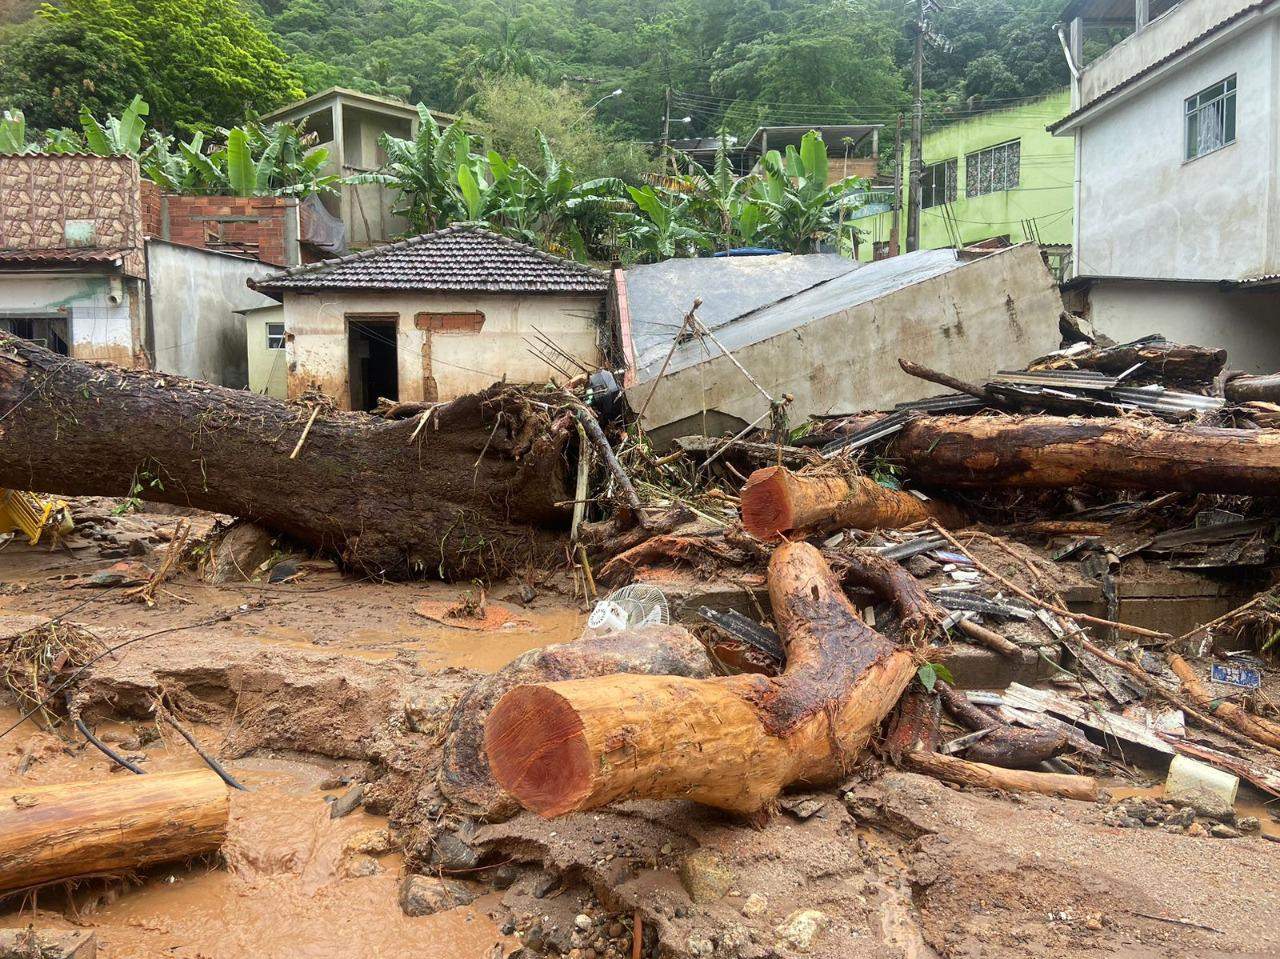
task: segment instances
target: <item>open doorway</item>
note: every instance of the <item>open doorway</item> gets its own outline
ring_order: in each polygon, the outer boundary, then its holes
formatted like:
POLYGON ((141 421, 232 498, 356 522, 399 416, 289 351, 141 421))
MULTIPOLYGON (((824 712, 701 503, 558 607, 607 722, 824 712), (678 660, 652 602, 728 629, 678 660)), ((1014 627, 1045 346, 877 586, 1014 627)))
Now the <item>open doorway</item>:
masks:
POLYGON ((396 336, 398 316, 348 316, 348 374, 352 410, 371 410, 375 408, 380 397, 394 401, 398 400, 398 378, 396 336))

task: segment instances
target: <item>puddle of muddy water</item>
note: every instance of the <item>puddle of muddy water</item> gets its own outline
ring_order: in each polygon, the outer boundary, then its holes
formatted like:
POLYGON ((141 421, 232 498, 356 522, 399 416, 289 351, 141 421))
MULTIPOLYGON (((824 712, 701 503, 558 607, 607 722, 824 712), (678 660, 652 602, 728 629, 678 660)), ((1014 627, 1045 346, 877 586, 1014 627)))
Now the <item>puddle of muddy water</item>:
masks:
MULTIPOLYGON (((256 959, 287 956, 302 959, 372 959, 401 955, 433 959, 488 956, 494 944, 507 941, 486 914, 492 904, 487 899, 428 917, 407 918, 397 905, 402 863, 397 855, 379 856, 380 874, 356 878, 345 875, 347 841, 357 832, 385 827, 386 821, 359 810, 341 819, 331 819, 320 783, 332 770, 319 764, 252 756, 228 765, 251 791, 233 794, 228 839, 223 849, 224 865, 199 861, 149 870, 139 885, 115 884, 101 897, 90 886, 73 894, 80 914, 72 921, 53 890, 37 897, 38 913, 17 897, 0 905, 0 927, 34 926, 95 929, 103 959, 256 959)), ((0 750, 0 785, 98 779, 112 775, 96 753, 75 749, 69 756, 55 737, 24 726, 26 741, 0 750), (44 757, 23 776, 16 774, 22 752, 34 745, 44 757)), ((168 749, 149 749, 148 770, 193 769, 200 761, 172 743, 168 749)), ((131 727, 103 723, 98 732, 128 734, 131 727)), ((0 725, 9 726, 11 710, 0 710, 0 725)), ((211 741, 216 735, 206 728, 198 733, 211 741)))

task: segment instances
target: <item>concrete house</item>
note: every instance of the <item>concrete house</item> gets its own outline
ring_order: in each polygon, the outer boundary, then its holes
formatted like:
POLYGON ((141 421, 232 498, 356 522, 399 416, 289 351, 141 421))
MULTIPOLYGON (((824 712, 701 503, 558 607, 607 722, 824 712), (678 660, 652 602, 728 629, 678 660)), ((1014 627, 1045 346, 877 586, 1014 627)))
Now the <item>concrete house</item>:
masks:
POLYGON ((685 435, 718 435, 739 430, 769 413, 769 402, 722 349, 729 350, 762 388, 775 398, 789 393, 788 417, 793 425, 812 415, 860 411, 918 399, 938 390, 901 372, 896 359, 903 356, 971 382, 984 382, 997 368, 1015 368, 1058 347, 1061 297, 1036 245, 1028 243, 988 253, 948 250, 919 251, 866 264, 827 254, 672 260, 614 271, 608 311, 625 368, 624 384, 631 408, 644 411, 642 425, 657 443, 685 435), (715 339, 680 334, 682 317, 700 296, 699 320, 715 339))
MULTIPOLYGON (((263 123, 304 123, 306 131, 318 135, 320 145, 330 153, 325 173, 346 177, 356 173, 376 171, 387 160, 378 140, 383 133, 402 139, 411 139, 417 135, 420 120, 417 108, 400 101, 338 87, 333 87, 264 115, 263 123)), ((346 242, 350 247, 362 248, 394 241, 407 231, 407 222, 393 213, 398 203, 396 192, 375 184, 341 184, 337 194, 323 196, 322 201, 331 214, 342 222, 346 230, 346 242)), ((443 127, 457 118, 447 113, 432 111, 433 118, 443 127)))
POLYGON ((39 341, 63 355, 179 374, 237 388, 247 383, 243 322, 233 311, 270 301, 246 288, 246 279, 271 272, 271 267, 250 256, 217 247, 218 232, 206 228, 221 215, 207 204, 256 202, 266 208, 253 217, 226 214, 240 242, 277 248, 283 258, 288 205, 277 198, 174 197, 162 207, 160 193, 140 178, 137 163, 129 158, 86 155, 0 156, 0 331, 39 341), (166 216, 191 246, 150 237, 166 216))
POLYGON ((1073 75, 1071 112, 1049 128, 1056 136, 1073 137, 1076 162, 1073 277, 1066 287, 1070 307, 1083 311, 1095 328, 1121 341, 1158 331, 1173 339, 1228 348, 1233 364, 1253 373, 1280 369, 1280 156, 1280 0, 1075 0, 1063 14, 1070 31, 1066 49, 1073 75), (1098 25, 1129 25, 1133 32, 1092 62, 1082 63, 1085 32, 1098 25))
MULTIPOLYGON (((951 122, 925 134, 922 145, 920 249, 962 247, 986 241, 1001 241, 1013 244, 1029 241, 1041 244, 1059 262, 1067 255, 1072 239, 1074 156, 1070 142, 1051 136, 1045 128, 1050 121, 1062 118, 1070 109, 1070 92, 1065 90, 1019 104, 951 122)), ((859 224, 868 234, 869 243, 860 244, 860 258, 866 260, 891 255, 891 214, 880 214, 859 224)), ((899 228, 899 252, 905 252, 906 226, 904 217, 899 228)), ((901 209, 906 210, 909 183, 903 182, 901 209)))
POLYGON ((289 397, 314 387, 335 398, 343 409, 372 409, 381 397, 402 402, 446 400, 501 381, 538 382, 561 376, 531 345, 540 333, 586 365, 600 363, 599 321, 608 280, 605 273, 475 227, 458 225, 352 255, 271 274, 250 286, 283 302, 282 339, 276 337, 270 317, 263 322, 262 337, 283 346, 289 397))

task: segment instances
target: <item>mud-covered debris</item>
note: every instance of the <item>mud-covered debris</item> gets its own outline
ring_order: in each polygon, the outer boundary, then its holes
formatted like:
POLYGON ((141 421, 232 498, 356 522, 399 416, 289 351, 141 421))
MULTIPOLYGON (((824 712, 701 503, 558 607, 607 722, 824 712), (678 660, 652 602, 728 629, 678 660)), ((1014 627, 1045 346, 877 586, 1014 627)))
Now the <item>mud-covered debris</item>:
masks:
POLYGON ((396 849, 396 843, 392 832, 385 828, 363 830, 352 835, 347 841, 345 848, 348 853, 365 854, 375 856, 388 853, 396 849))
POLYGON ((830 920, 826 914, 816 909, 801 909, 791 912, 774 930, 780 939, 779 946, 783 948, 790 948, 800 952, 809 952, 819 937, 828 927, 830 920))
POLYGON ((1211 836, 1215 838, 1230 839, 1241 838, 1242 834, 1239 830, 1224 823, 1215 823, 1209 830, 1211 836))
POLYGON ((445 832, 435 837, 431 858, 431 865, 443 873, 464 873, 474 871, 480 861, 480 854, 452 832, 445 832))
POLYGON ((721 854, 712 849, 697 849, 685 856, 680 868, 681 881, 692 900, 699 904, 714 902, 723 898, 736 884, 737 876, 721 854))
POLYGON ((334 819, 345 817, 357 808, 363 800, 364 784, 358 782, 330 804, 330 817, 334 819))
POLYGON ((412 917, 425 916, 473 902, 478 894, 468 885, 457 881, 417 875, 408 875, 401 884, 399 894, 400 907, 405 914, 412 917))

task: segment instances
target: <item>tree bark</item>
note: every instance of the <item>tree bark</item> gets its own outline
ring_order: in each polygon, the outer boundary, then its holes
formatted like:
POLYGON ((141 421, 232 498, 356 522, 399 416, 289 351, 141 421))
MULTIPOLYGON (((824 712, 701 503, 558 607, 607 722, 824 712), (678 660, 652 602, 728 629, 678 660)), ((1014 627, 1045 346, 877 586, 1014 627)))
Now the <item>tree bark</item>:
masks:
POLYGON ((851 528, 863 529, 900 528, 933 518, 949 526, 960 525, 961 517, 957 510, 937 500, 924 501, 911 494, 886 488, 865 475, 846 479, 836 474, 795 474, 782 467, 769 467, 752 472, 741 494, 741 511, 744 528, 753 535, 766 540, 777 539, 796 531, 826 531, 851 528))
POLYGON ((1097 801, 1100 786, 1095 778, 1077 775, 1036 772, 1008 769, 935 753, 917 751, 907 755, 904 760, 906 768, 931 775, 957 784, 1009 791, 1033 792, 1063 798, 1089 802, 1097 801))
POLYGON ((1008 768, 1033 768, 1042 762, 1071 750, 1072 746, 1068 737, 1061 730, 1015 728, 998 720, 971 703, 965 695, 953 689, 946 682, 938 681, 936 685, 945 708, 956 720, 970 730, 991 729, 988 734, 965 749, 966 758, 970 761, 1008 768))
POLYGON ((1137 421, 1100 418, 1081 419, 1051 416, 974 416, 970 417, 922 417, 909 423, 892 441, 887 454, 901 461, 919 484, 943 488, 985 488, 996 487, 1063 488, 1086 484, 1106 488, 1255 495, 1273 495, 1280 486, 1280 432, 1199 427, 1170 428, 1137 421))
POLYGON ((570 499, 564 452, 572 427, 569 417, 545 410, 557 397, 540 395, 536 406, 528 394, 498 386, 438 407, 421 417, 395 421, 321 408, 295 458, 290 458, 313 412, 310 407, 163 374, 87 364, 61 357, 22 339, 0 340, 0 486, 67 495, 131 496, 241 516, 337 556, 351 568, 387 577, 438 575, 448 579, 501 574, 528 562, 546 562, 560 550, 559 529, 567 527, 568 511, 553 504, 570 499))
POLYGON ((1140 345, 1098 348, 1068 357, 1063 360, 1079 369, 1094 370, 1113 375, 1121 374, 1140 362, 1146 365, 1138 374, 1156 373, 1163 378, 1207 382, 1217 376, 1225 366, 1227 355, 1226 349, 1168 343, 1149 343, 1140 345))
MULTIPOLYGON (((862 623, 821 554, 809 544, 787 543, 776 549, 769 565, 769 590, 776 624, 787 645, 788 668, 781 676, 739 675, 702 680, 649 676, 617 676, 517 687, 500 699, 485 727, 486 751, 496 780, 526 808, 549 817, 598 807, 617 800, 685 798, 746 815, 760 811, 789 784, 837 780, 867 743, 916 671, 915 657, 862 623)), ((904 621, 914 617, 910 609, 899 609, 904 621)))
POLYGON ((1224 393, 1227 400, 1232 403, 1242 403, 1258 401, 1265 402, 1280 402, 1280 372, 1266 375, 1243 375, 1235 376, 1228 380, 1224 387, 1224 393))
POLYGON ((54 881, 97 875, 126 873, 151 864, 175 860, 217 850, 226 837, 230 793, 220 778, 208 769, 185 772, 119 776, 105 782, 17 788, 0 791, 0 895, 54 881))

